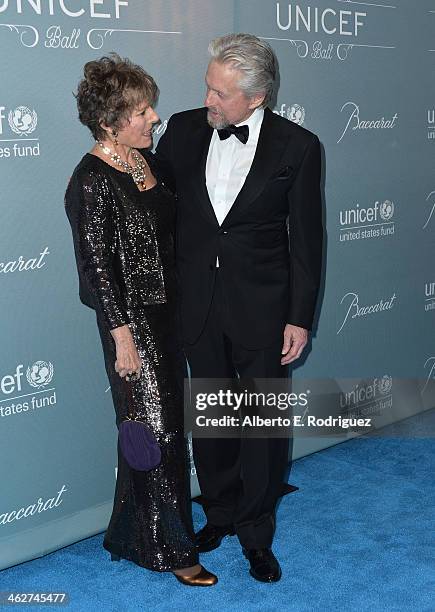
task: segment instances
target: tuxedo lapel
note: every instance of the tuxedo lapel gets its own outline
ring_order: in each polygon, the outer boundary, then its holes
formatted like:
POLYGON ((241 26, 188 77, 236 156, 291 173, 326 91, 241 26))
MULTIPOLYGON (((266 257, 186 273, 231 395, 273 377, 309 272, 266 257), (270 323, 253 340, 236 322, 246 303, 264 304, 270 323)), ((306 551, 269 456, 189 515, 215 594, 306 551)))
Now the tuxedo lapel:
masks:
POLYGON ((287 142, 287 138, 283 136, 277 122, 275 122, 273 112, 266 108, 265 111, 255 155, 249 172, 244 183, 231 208, 224 220, 222 226, 227 225, 235 215, 237 215, 259 195, 263 189, 267 181, 277 168, 287 142))
POLYGON ((192 181, 203 211, 214 223, 218 224, 211 201, 210 200, 206 184, 206 165, 209 148, 213 130, 209 125, 206 118, 206 109, 198 118, 192 129, 190 150, 193 156, 193 162, 192 167, 194 170, 194 175, 192 181))

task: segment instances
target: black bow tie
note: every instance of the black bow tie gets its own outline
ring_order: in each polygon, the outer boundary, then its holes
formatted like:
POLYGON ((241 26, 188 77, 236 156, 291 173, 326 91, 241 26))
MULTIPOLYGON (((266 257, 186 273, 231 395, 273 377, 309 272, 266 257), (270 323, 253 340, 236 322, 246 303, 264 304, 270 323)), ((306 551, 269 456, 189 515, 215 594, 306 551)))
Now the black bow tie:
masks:
POLYGON ((230 125, 222 129, 217 129, 220 140, 224 140, 228 138, 233 134, 244 144, 246 144, 248 140, 249 136, 249 125, 236 126, 234 125, 230 125))

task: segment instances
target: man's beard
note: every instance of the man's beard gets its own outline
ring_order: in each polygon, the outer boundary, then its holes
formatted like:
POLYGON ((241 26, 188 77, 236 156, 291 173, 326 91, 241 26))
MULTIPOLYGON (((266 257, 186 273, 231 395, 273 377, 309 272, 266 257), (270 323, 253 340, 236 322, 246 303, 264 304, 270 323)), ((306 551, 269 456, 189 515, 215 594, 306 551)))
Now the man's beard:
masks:
POLYGON ((222 129, 231 125, 223 114, 217 111, 218 117, 219 118, 214 119, 210 117, 210 109, 208 109, 207 115, 207 119, 208 123, 212 128, 217 129, 222 129))

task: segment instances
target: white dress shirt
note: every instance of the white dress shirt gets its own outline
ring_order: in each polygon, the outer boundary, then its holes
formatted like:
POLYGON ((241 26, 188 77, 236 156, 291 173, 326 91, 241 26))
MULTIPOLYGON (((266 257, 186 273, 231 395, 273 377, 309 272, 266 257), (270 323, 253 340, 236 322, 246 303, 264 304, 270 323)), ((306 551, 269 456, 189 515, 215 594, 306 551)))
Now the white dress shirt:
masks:
POLYGON ((245 181, 252 164, 256 150, 261 126, 264 115, 264 109, 256 108, 248 119, 238 125, 249 125, 249 137, 246 144, 241 143, 234 134, 224 140, 220 140, 217 130, 215 129, 212 136, 209 148, 206 166, 206 183, 209 196, 219 225, 221 225, 232 206, 245 181))

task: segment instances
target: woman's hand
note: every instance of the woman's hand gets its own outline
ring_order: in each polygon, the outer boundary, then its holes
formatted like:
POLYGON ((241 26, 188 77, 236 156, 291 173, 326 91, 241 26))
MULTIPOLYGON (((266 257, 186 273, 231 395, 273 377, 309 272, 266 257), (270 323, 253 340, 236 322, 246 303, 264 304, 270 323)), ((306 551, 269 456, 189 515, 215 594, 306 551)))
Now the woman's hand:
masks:
POLYGON ((140 377, 142 362, 136 347, 130 330, 127 324, 110 331, 114 339, 116 347, 116 352, 115 371, 123 378, 130 375, 135 374, 138 379, 140 377))

